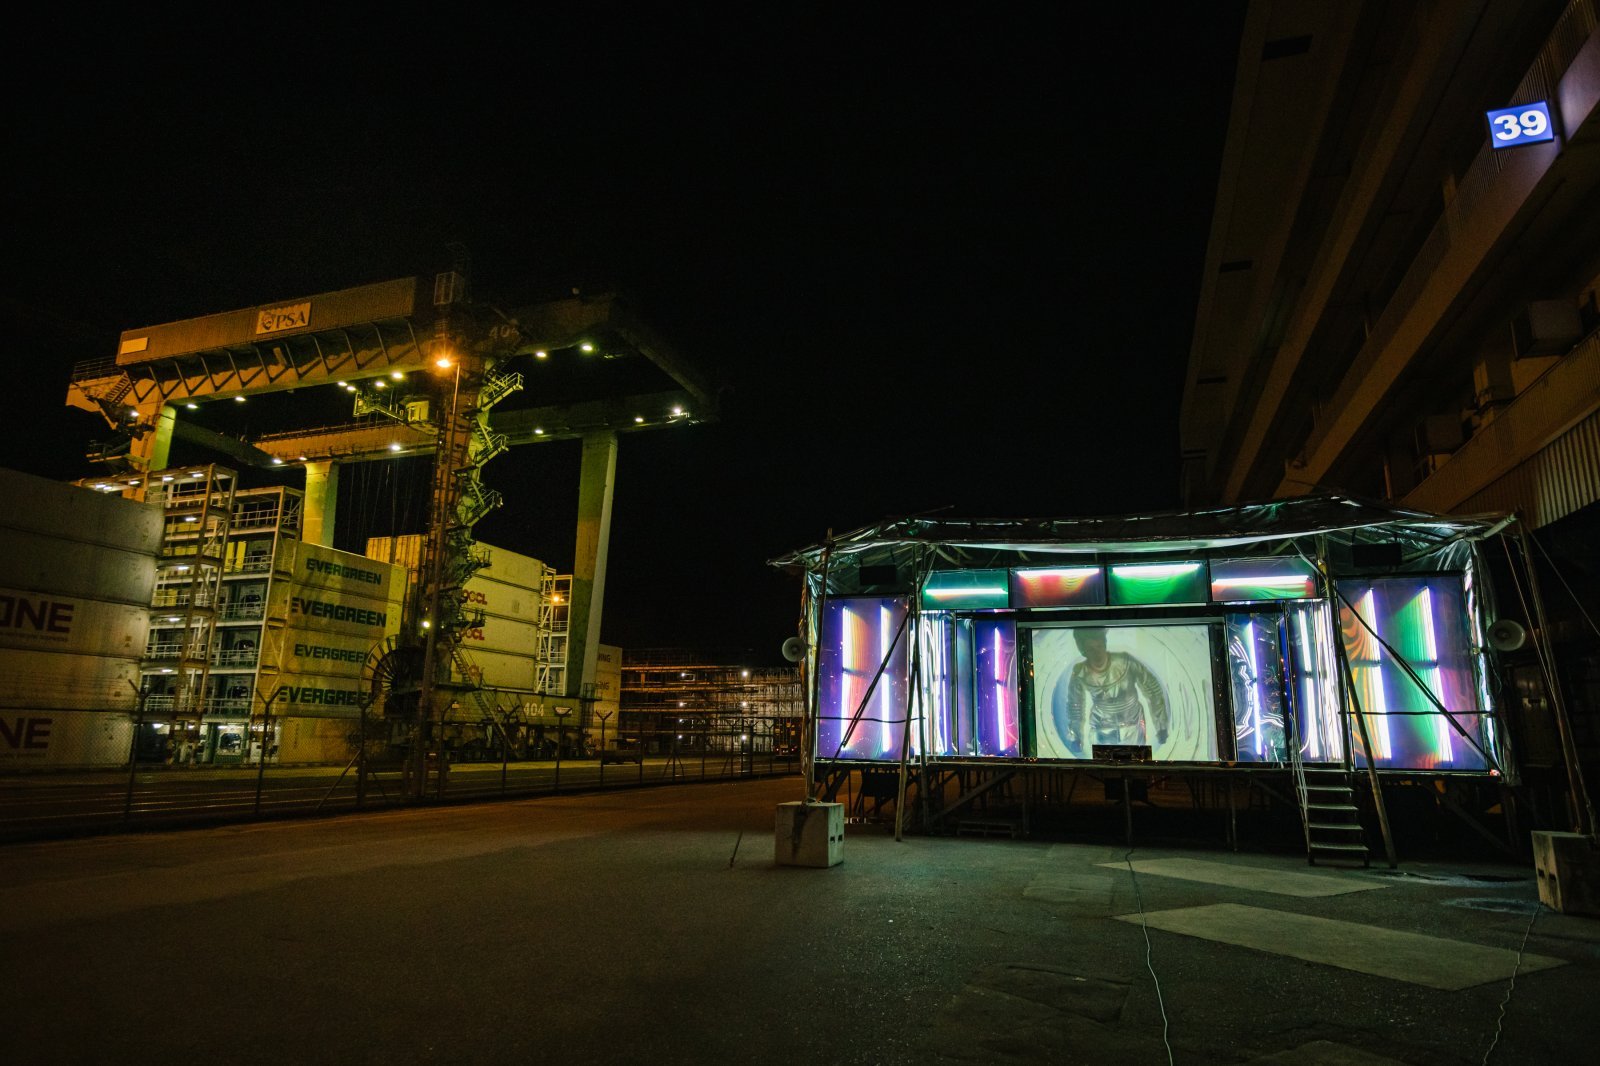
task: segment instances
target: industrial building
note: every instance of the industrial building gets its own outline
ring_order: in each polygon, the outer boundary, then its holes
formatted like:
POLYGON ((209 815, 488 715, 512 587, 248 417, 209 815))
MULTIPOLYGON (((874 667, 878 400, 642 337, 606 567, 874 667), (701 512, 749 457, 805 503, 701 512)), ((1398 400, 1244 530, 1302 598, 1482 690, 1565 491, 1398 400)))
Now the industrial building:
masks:
MULTIPOLYGON (((1581 760, 1600 771, 1600 635, 1591 606, 1600 594, 1600 186, 1600 6, 1593 0, 1476 0, 1454 3, 1259 1, 1249 5, 1187 374, 1180 426, 1184 501, 1195 509, 1334 492, 1442 515, 1518 514, 1549 616, 1513 593, 1505 554, 1488 561, 1503 592, 1498 615, 1548 633, 1555 666, 1546 668, 1529 648, 1506 659, 1507 686, 1525 719, 1548 719, 1557 703, 1566 703, 1581 760)), ((1521 751, 1528 771, 1561 777, 1558 745, 1541 739, 1521 751)))
POLYGON ((802 704, 800 676, 796 668, 752 665, 753 655, 678 648, 626 649, 621 662, 620 736, 637 739, 647 751, 743 750, 760 756, 797 757, 802 704))

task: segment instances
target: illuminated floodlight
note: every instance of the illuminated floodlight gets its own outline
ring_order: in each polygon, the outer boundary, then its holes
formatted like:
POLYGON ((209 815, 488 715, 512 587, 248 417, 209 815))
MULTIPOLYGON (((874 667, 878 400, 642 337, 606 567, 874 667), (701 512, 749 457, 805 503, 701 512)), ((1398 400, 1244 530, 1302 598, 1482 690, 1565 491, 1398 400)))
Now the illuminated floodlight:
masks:
POLYGON ((548 352, 544 350, 536 350, 534 353, 536 359, 544 359, 548 358, 548 352))
POLYGON ((340 387, 347 387, 348 383, 343 380, 337 380, 336 385, 340 387))
POLYGON ((197 522, 199 519, 195 516, 186 516, 184 519, 185 522, 192 523, 197 522))
POLYGON ((394 380, 398 381, 403 380, 405 376, 403 372, 397 370, 390 373, 390 377, 394 380))
POLYGON ((203 471, 190 471, 190 477, 195 478, 200 478, 204 476, 203 471))
POLYGON ((298 461, 304 462, 308 461, 305 455, 298 456, 298 461))
POLYGON ((242 395, 238 395, 233 398, 235 403, 246 403, 246 398, 242 395))
POLYGON ((139 483, 138 479, 131 479, 126 483, 131 486, 137 486, 139 483))
POLYGON ((534 435, 544 435, 544 430, 540 427, 535 427, 533 431, 534 435))
POLYGON ((374 383, 374 387, 377 389, 383 389, 387 387, 386 382, 379 380, 374 383))
POLYGON ((584 342, 580 344, 580 350, 585 353, 592 353, 595 349, 593 344, 589 342, 584 342))
POLYGON ((198 404, 191 402, 186 402, 185 407, 190 410, 198 410, 198 404))
POLYGON ((174 480, 173 476, 169 475, 163 475, 162 480, 164 482, 170 482, 174 480))
POLYGON ((424 619, 421 623, 421 628, 426 629, 431 628, 431 621, 424 619))
POLYGON ((672 414, 675 416, 681 416, 684 412, 681 405, 675 405, 672 409, 672 414))
POLYGON ((282 465, 285 461, 281 458, 277 457, 273 457, 271 461, 273 465, 282 465))
POLYGON ((402 450, 402 445, 397 442, 393 442, 388 445, 390 452, 398 452, 402 450))
POLYGON ((646 420, 641 416, 635 416, 634 421, 637 424, 641 424, 646 420))
POLYGON ((447 356, 440 356, 435 361, 435 365, 441 369, 448 369, 452 364, 451 359, 447 356))

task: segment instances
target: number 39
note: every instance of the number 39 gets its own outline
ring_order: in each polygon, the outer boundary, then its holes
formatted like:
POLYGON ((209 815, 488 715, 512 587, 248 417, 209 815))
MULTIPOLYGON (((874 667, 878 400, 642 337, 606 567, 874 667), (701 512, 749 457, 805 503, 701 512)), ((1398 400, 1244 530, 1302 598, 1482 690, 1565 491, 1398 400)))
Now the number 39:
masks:
POLYGON ((1510 141, 1524 137, 1534 137, 1542 135, 1548 127, 1547 117, 1539 110, 1528 110, 1517 116, 1503 115, 1494 118, 1494 124, 1499 128, 1494 131, 1494 138, 1503 141, 1510 141))

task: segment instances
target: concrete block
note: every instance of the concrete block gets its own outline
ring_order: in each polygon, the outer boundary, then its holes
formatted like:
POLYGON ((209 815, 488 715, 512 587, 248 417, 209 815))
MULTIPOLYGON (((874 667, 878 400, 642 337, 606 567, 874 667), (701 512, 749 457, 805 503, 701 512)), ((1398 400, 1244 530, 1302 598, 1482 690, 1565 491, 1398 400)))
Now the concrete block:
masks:
POLYGON ((837 803, 805 803, 796 801, 779 804, 776 809, 775 826, 775 864, 824 868, 838 865, 842 860, 842 845, 844 834, 843 804, 837 803))
POLYGON ((1591 838, 1581 834, 1568 832, 1534 831, 1532 835, 1533 852, 1541 903, 1560 913, 1600 916, 1600 854, 1591 838))

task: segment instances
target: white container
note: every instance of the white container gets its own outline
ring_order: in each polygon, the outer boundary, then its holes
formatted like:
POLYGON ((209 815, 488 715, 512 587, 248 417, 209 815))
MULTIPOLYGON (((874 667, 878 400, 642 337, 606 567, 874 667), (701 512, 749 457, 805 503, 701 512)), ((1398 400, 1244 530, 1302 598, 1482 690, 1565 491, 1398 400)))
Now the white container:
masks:
POLYGON ((775 864, 824 868, 835 866, 842 862, 842 846, 844 835, 843 805, 839 803, 807 803, 797 801, 780 804, 776 807, 775 827, 775 864))
POLYGON ((69 710, 132 711, 137 703, 136 687, 139 677, 138 662, 134 659, 45 651, 8 649, 0 652, 0 708, 35 708, 69 710))
POLYGON ((471 609, 481 610, 492 615, 531 623, 537 620, 540 598, 537 590, 494 580, 483 576, 480 572, 469 578, 461 594, 464 605, 471 609))
POLYGON ((489 651, 522 656, 532 659, 536 654, 538 642, 538 631, 532 623, 488 615, 481 627, 473 627, 463 631, 461 638, 461 646, 470 652, 489 651))
POLYGON ((0 710, 0 769, 19 770, 49 767, 54 768, 126 766, 130 752, 133 723, 128 714, 42 709, 0 710))
POLYGON ((138 661, 144 654, 149 622, 149 608, 64 595, 40 593, 0 586, 0 649, 23 650, 119 657, 138 661))
POLYGON ((39 533, 51 537, 154 556, 160 548, 162 513, 158 506, 126 500, 119 495, 57 482, 12 470, 0 469, 0 497, 10 502, 0 513, 0 528, 39 533))
POLYGON ((533 692, 535 679, 535 663, 531 657, 479 650, 468 647, 466 657, 475 674, 472 678, 461 676, 461 671, 452 666, 452 673, 456 680, 489 688, 533 692))
POLYGON ((72 540, 60 535, 0 528, 0 585, 135 605, 149 605, 156 578, 155 555, 72 540))

